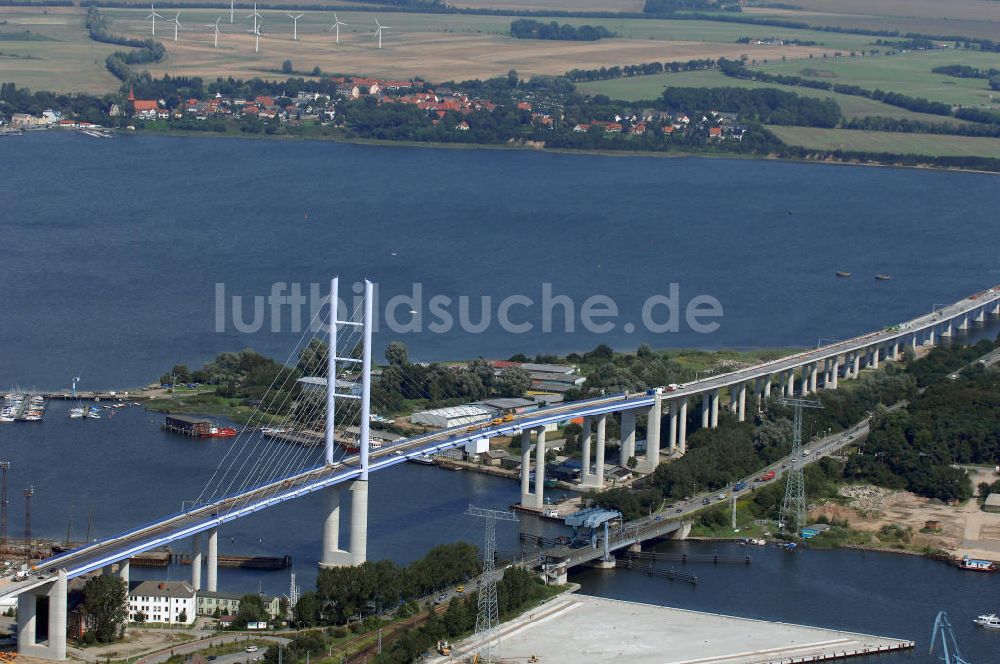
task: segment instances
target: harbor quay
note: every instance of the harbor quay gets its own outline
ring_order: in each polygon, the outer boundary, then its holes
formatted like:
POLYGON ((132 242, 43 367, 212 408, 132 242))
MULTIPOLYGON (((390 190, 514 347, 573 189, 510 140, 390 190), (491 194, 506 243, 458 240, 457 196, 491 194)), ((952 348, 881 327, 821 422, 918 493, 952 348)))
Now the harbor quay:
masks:
MULTIPOLYGON (((570 651, 574 664, 603 664, 620 661, 636 664, 785 664, 839 660, 914 648, 914 641, 772 621, 758 620, 568 593, 559 596, 534 610, 501 625, 499 635, 502 646, 499 662, 565 662, 570 651)), ((451 655, 429 660, 435 664, 463 661, 482 644, 474 636, 456 644, 451 655)))

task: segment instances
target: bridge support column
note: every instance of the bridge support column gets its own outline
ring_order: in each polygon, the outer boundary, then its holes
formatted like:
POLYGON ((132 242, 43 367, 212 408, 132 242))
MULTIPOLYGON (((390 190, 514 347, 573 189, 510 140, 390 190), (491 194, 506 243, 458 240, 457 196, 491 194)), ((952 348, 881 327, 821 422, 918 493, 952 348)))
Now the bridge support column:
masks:
MULTIPOLYGON (((592 455, 591 444, 592 434, 591 429, 592 423, 589 417, 583 417, 581 437, 582 459, 582 463, 581 486, 589 486, 593 481, 593 476, 591 472, 591 461, 592 455)), ((522 438, 522 446, 524 445, 522 438)))
POLYGON ((769 399, 771 395, 772 383, 772 375, 767 375, 764 380, 763 395, 763 399, 765 400, 769 399))
POLYGON ((812 363, 809 368, 809 391, 812 395, 818 391, 818 363, 812 363))
POLYGON ((636 455, 636 410, 628 410, 620 412, 620 451, 619 464, 627 468, 628 460, 636 455))
POLYGON ((852 358, 852 378, 858 379, 860 370, 860 354, 855 353, 852 358))
POLYGON ((685 397, 681 399, 680 408, 678 415, 677 451, 682 455, 686 453, 687 412, 688 406, 688 399, 685 397))
POLYGON ((201 590, 202 558, 202 553, 200 543, 200 534, 197 534, 192 537, 192 560, 191 564, 192 582, 192 586, 196 591, 201 590))
POLYGON ((366 561, 367 545, 368 497, 368 480, 354 480, 350 487, 351 499, 350 550, 350 558, 352 566, 362 565, 366 561))
POLYGON ((795 389, 796 373, 794 369, 787 371, 786 378, 786 390, 785 396, 790 397, 795 397, 795 389))
POLYGON ((596 434, 596 451, 594 487, 604 489, 605 474, 604 476, 605 464, 606 426, 607 416, 603 414, 597 417, 596 434))
MULTIPOLYGON (((531 434, 530 430, 522 430, 521 451, 521 507, 527 507, 531 506, 532 500, 532 496, 530 488, 530 470, 532 446, 531 445, 531 434)), ((589 455, 589 432, 585 430, 586 439, 585 457, 589 455)))
POLYGON ((130 583, 130 562, 129 558, 124 560, 119 562, 119 566, 118 573, 120 577, 124 580, 127 590, 130 583))
POLYGON ((950 320, 943 325, 943 330, 940 334, 941 337, 951 337, 953 334, 953 326, 950 320))
POLYGON ((969 326, 969 317, 966 313, 966 315, 962 317, 957 327, 958 330, 963 331, 968 330, 969 326))
POLYGON ((746 417, 746 396, 747 388, 746 383, 741 383, 737 389, 737 418, 739 422, 744 422, 746 417))
POLYGON ((918 342, 917 333, 915 333, 910 336, 910 342, 911 349, 915 352, 918 346, 918 342))
POLYGON ((996 316, 1000 316, 1000 299, 991 305, 991 315, 996 316))
POLYGON ((709 427, 710 419, 711 399, 711 395, 708 391, 702 394, 701 415, 701 426, 706 429, 709 427))
POLYGON ((534 502, 534 506, 538 509, 542 509, 544 505, 545 458, 545 429, 543 425, 536 430, 535 463, 534 502))
POLYGON ((830 373, 830 379, 827 385, 828 389, 836 390, 838 386, 839 372, 839 358, 833 358, 830 373))
POLYGON ((974 317, 974 322, 981 323, 985 322, 986 314, 986 308, 984 307, 976 311, 974 317))
POLYGON ((928 331, 927 340, 927 344, 931 345, 931 346, 935 345, 935 329, 931 327, 928 331))
POLYGON ((320 568, 329 568, 350 565, 350 553, 340 548, 339 541, 341 499, 339 486, 330 486, 325 489, 327 515, 324 521, 323 545, 320 568))
POLYGON ((662 427, 662 409, 663 405, 660 391, 657 387, 656 394, 653 406, 649 409, 647 417, 647 426, 645 462, 646 472, 654 472, 659 463, 660 459, 661 425, 662 427))
POLYGON ((67 575, 66 570, 61 569, 53 581, 20 594, 17 599, 17 616, 18 654, 50 660, 66 660, 67 610, 67 575), (47 610, 47 622, 43 625, 39 624, 39 604, 44 604, 47 610))
POLYGON ((217 592, 217 568, 218 546, 218 528, 212 528, 208 533, 208 540, 206 574, 206 589, 210 592, 217 592))
POLYGON ((871 349, 871 355, 869 365, 870 368, 878 370, 879 366, 879 361, 880 349, 877 345, 871 349))
POLYGON ((711 393, 711 406, 710 427, 714 429, 718 427, 719 401, 720 397, 719 390, 717 389, 711 393))
POLYGON ((671 456, 676 452, 677 448, 678 408, 678 404, 676 398, 668 401, 668 450, 671 456))

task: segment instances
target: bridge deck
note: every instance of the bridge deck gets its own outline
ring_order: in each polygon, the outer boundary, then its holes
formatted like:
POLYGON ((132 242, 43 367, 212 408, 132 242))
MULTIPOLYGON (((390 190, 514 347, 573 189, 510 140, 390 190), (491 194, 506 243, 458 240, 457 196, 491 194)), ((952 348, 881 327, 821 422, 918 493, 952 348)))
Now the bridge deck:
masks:
MULTIPOLYGON (((358 458, 353 456, 338 464, 301 473, 216 502, 173 515, 99 542, 52 557, 39 563, 35 569, 38 575, 48 575, 65 568, 70 579, 137 554, 195 534, 306 494, 359 478, 358 458)), ((406 440, 371 453, 370 472, 375 472, 419 456, 461 446, 474 439, 513 434, 525 429, 572 419, 652 406, 658 397, 652 394, 620 394, 553 406, 522 416, 502 425, 447 429, 406 440)), ((1000 288, 993 288, 893 328, 824 346, 751 367, 689 383, 660 397, 667 399, 690 397, 865 349, 874 345, 903 340, 910 335, 936 327, 1000 300, 1000 288)), ((15 594, 38 580, 5 586, 0 592, 0 596, 15 594)))

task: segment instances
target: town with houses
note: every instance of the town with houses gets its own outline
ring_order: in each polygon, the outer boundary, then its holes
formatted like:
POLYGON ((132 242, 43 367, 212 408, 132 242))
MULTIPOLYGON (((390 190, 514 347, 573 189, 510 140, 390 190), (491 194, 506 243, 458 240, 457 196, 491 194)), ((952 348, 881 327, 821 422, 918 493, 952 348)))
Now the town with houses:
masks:
POLYGON ((505 104, 512 106, 522 125, 531 130, 560 130, 574 134, 598 133, 609 135, 643 136, 652 131, 666 137, 696 133, 710 140, 741 140, 748 129, 739 123, 736 113, 709 111, 692 116, 685 112, 647 108, 623 109, 583 121, 569 117, 557 99, 530 92, 500 103, 445 86, 433 87, 423 81, 400 81, 360 77, 338 76, 328 79, 330 94, 313 91, 300 91, 293 95, 228 96, 218 91, 207 98, 191 98, 174 100, 139 98, 132 87, 123 103, 111 103, 107 110, 107 122, 103 124, 68 116, 64 111, 48 109, 38 115, 14 112, 6 119, 0 106, 0 126, 9 132, 32 129, 61 128, 86 130, 90 133, 111 127, 132 130, 147 128, 173 128, 172 123, 185 122, 184 128, 190 128, 188 121, 229 121, 258 120, 266 126, 286 129, 314 125, 335 129, 351 129, 341 111, 347 103, 371 99, 378 108, 388 105, 410 106, 423 111, 428 125, 456 132, 467 132, 475 128, 475 113, 491 114, 505 104))

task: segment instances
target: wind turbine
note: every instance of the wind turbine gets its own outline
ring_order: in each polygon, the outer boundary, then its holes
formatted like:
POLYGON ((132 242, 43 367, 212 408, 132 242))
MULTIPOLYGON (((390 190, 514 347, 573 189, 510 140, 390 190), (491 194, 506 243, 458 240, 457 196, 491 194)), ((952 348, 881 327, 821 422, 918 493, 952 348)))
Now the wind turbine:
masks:
POLYGON ((234 8, 235 10, 234 4, 235 0, 231 0, 230 15, 230 24, 234 24, 234 8))
POLYGON ((293 15, 289 13, 288 16, 292 19, 294 24, 293 33, 293 40, 297 40, 297 21, 305 15, 303 14, 293 15))
POLYGON ((262 24, 262 20, 258 23, 255 19, 255 24, 254 29, 249 32, 255 35, 255 53, 259 53, 260 35, 261 37, 260 29, 259 29, 262 24))
POLYGON ((375 19, 375 23, 377 27, 376 31, 378 38, 378 48, 381 49, 382 47, 382 34, 383 30, 391 29, 390 26, 384 26, 379 23, 376 16, 375 19))
POLYGON ((258 19, 263 19, 262 15, 258 13, 257 9, 257 5, 255 1, 253 12, 247 16, 254 19, 254 24, 253 33, 259 33, 258 19))
POLYGON ((218 48, 218 41, 220 33, 219 27, 219 23, 223 17, 219 17, 214 24, 207 24, 206 27, 214 28, 214 48, 218 48))
POLYGON ((153 3, 151 3, 151 14, 145 18, 152 20, 152 35, 155 36, 155 24, 156 18, 163 18, 163 16, 156 13, 153 3))
POLYGON ((181 25, 179 22, 179 10, 174 18, 170 22, 175 22, 175 28, 174 41, 177 42, 178 40, 178 32, 181 25))
POLYGON ((346 22, 341 22, 338 17, 336 12, 334 12, 335 19, 335 23, 328 30, 335 30, 336 36, 336 43, 339 44, 339 26, 347 26, 346 22))

